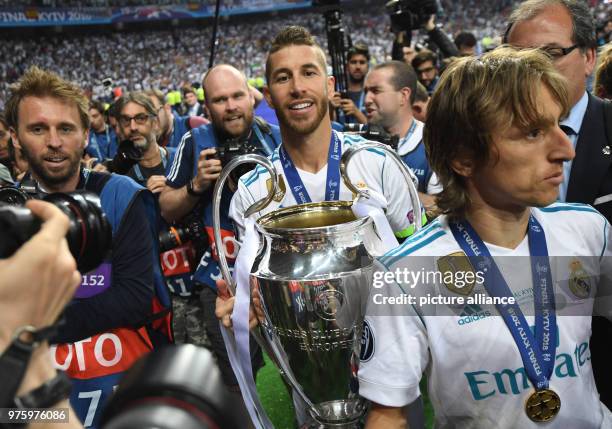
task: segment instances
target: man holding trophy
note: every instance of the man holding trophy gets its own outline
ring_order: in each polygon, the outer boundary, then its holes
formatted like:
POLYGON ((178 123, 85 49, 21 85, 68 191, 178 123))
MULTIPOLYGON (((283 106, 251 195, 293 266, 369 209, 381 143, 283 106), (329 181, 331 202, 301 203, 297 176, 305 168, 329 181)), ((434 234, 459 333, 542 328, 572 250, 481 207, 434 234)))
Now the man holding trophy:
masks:
MULTIPOLYGON (((397 238, 403 239, 415 232, 413 205, 420 211, 416 189, 410 195, 407 180, 416 186, 416 179, 392 150, 382 147, 357 150, 358 145, 367 142, 362 138, 333 131, 328 113, 329 97, 335 87, 333 77, 327 75, 325 54, 307 30, 293 25, 281 31, 274 41, 266 63, 267 86, 263 95, 277 113, 283 143, 268 160, 279 175, 275 177, 262 165, 241 177, 230 208, 230 216, 237 227, 239 238, 244 241, 248 212, 256 219, 269 215, 267 226, 279 223, 276 214, 296 205, 312 204, 305 210, 324 218, 328 209, 342 213, 344 222, 359 222, 351 211, 351 202, 363 192, 375 200, 385 225, 381 228, 377 222, 377 233, 386 236, 386 249, 397 247, 397 238), (341 164, 348 152, 353 154, 348 173, 352 186, 342 181, 341 164), (275 190, 274 196, 266 206, 253 213, 249 208, 275 190)), ((316 371, 296 371, 296 354, 289 356, 287 366, 299 383, 292 383, 299 423, 309 420, 304 412, 307 407, 319 422, 340 423, 358 420, 365 410, 362 402, 357 400, 355 362, 359 353, 359 343, 363 313, 359 306, 346 310, 357 301, 344 298, 346 284, 341 284, 313 264, 318 244, 297 240, 290 241, 290 247, 299 248, 311 270, 302 270, 305 264, 296 264, 292 273, 303 271, 295 280, 287 281, 295 316, 281 324, 289 329, 279 328, 273 322, 265 326, 270 342, 279 341, 282 355, 289 354, 290 343, 303 334, 305 339, 297 341, 297 349, 316 355, 338 347, 343 358, 338 360, 338 371, 347 375, 337 377, 340 390, 346 391, 349 413, 336 415, 331 404, 321 404, 324 390, 335 390, 322 385, 315 387, 306 384, 316 371), (332 339, 327 334, 329 325, 312 333, 301 322, 310 318, 303 315, 303 304, 313 293, 318 314, 334 311, 333 321, 326 319, 338 334, 332 339), (352 309, 358 315, 353 323, 347 320, 340 322, 340 314, 351 314, 352 309), (312 402, 307 398, 314 391, 312 402)), ((342 262, 331 263, 333 257, 321 252, 318 256, 327 260, 330 272, 336 270, 340 263, 350 264, 356 276, 362 276, 360 263, 364 260, 372 261, 370 254, 359 255, 364 246, 355 243, 354 252, 343 256, 342 262)), ((216 314, 226 327, 232 327, 232 313, 235 301, 233 297, 228 299, 218 298, 216 314)), ((282 262, 275 268, 285 270, 295 261, 285 253, 268 257, 269 261, 282 262)), ((381 247, 371 243, 369 233, 355 230, 356 236, 363 234, 368 251, 381 247)), ((347 231, 334 230, 336 224, 326 224, 336 239, 347 231)), ((272 244, 273 253, 283 246, 272 244)), ((359 279, 367 292, 367 280, 359 279)), ((251 327, 256 323, 254 313, 251 318, 251 327)), ((303 367, 317 367, 305 361, 303 367)), ((221 297, 224 287, 218 284, 221 297)), ((259 322, 264 324, 264 316, 260 315, 259 322)), ((266 303, 274 299, 270 295, 266 303)))

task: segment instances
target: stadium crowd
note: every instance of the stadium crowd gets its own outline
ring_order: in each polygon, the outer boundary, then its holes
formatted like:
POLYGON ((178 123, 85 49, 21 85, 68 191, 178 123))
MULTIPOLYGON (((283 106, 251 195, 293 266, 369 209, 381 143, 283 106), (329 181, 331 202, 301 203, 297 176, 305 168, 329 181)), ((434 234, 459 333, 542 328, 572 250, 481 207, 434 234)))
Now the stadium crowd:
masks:
MULTIPOLYGON (((29 39, 0 40, 0 56, 11 60, 0 62, 0 109, 7 96, 8 86, 32 64, 50 69, 92 91, 94 99, 102 96, 101 80, 108 77, 113 79, 115 85, 126 90, 134 90, 155 88, 163 91, 180 88, 184 85, 199 81, 208 64, 212 28, 210 24, 200 27, 174 28, 170 31, 112 32, 101 32, 85 35, 60 35, 29 39)), ((308 27, 325 49, 327 43, 324 20, 321 14, 307 13, 284 18, 265 17, 237 22, 222 20, 220 27, 216 62, 226 62, 234 65, 250 78, 263 77, 265 54, 277 29, 288 24, 298 24, 308 27)), ((499 39, 509 7, 513 2, 509 0, 499 0, 485 3, 464 0, 456 2, 450 0, 444 4, 447 26, 446 31, 452 34, 462 31, 473 32, 479 41, 485 37, 499 39)), ((373 62, 382 62, 391 58, 392 35, 389 30, 389 19, 381 4, 367 8, 367 14, 362 9, 345 13, 346 25, 354 43, 362 42, 368 45, 373 62)), ((424 36, 415 36, 415 41, 420 41, 424 36)))

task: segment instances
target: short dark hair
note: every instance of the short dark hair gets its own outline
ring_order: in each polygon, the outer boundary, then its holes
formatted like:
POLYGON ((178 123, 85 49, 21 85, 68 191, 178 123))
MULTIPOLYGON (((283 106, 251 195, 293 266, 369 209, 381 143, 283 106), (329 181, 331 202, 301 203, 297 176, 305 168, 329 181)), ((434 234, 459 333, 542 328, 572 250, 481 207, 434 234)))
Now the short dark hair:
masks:
POLYGON ((436 67, 437 60, 436 55, 432 51, 424 49, 417 53, 413 59, 411 64, 415 71, 423 64, 429 61, 431 61, 434 67, 436 67))
POLYGON ((310 32, 306 28, 299 26, 288 26, 281 30, 276 36, 268 53, 266 61, 265 72, 266 80, 269 81, 271 71, 270 68, 270 56, 282 49, 289 46, 308 46, 316 48, 319 53, 321 64, 323 67, 325 73, 327 73, 327 66, 325 54, 320 46, 310 32))
POLYGON ((392 71, 392 75, 390 79, 390 82, 395 91, 399 91, 403 88, 408 87, 411 91, 410 100, 410 104, 413 104, 415 100, 417 89, 417 77, 413 68, 409 65, 400 61, 393 60, 376 65, 372 70, 389 69, 392 71))
POLYGON ((347 57, 347 61, 350 61, 353 56, 357 55, 361 55, 365 56, 368 62, 370 61, 370 54, 369 49, 367 45, 363 43, 356 43, 348 50, 347 57))
POLYGON ((100 114, 104 115, 106 109, 105 109, 104 105, 101 101, 97 100, 91 100, 89 104, 89 109, 93 109, 97 110, 100 114))
POLYGON ((547 7, 555 5, 560 5, 566 8, 572 19, 573 23, 573 27, 572 42, 583 50, 590 48, 595 48, 597 44, 595 29, 596 29, 595 22, 589 7, 584 0, 528 0, 519 4, 512 12, 508 20, 508 23, 503 36, 503 43, 508 43, 508 37, 513 27, 516 23, 529 20, 535 17, 543 11, 547 7))
POLYGON ((458 49, 462 46, 472 47, 476 46, 477 42, 476 38, 473 33, 465 32, 461 32, 455 37, 454 42, 458 49))

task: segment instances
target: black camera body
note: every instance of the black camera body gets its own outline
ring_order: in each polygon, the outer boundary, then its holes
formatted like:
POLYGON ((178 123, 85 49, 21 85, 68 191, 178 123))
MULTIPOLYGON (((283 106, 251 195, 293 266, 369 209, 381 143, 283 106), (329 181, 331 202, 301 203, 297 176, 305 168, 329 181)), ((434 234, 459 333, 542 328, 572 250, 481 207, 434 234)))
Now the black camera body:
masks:
POLYGON ((134 142, 130 140, 122 140, 119 144, 115 157, 111 160, 104 163, 108 170, 114 173, 124 175, 128 173, 130 169, 142 159, 144 155, 144 152, 142 148, 135 146, 134 142))
MULTIPOLYGON (((220 160, 223 168, 236 157, 247 154, 260 153, 262 149, 250 142, 250 139, 243 137, 225 139, 222 143, 217 146, 215 157, 220 160)), ((242 164, 232 171, 231 176, 235 183, 242 175, 247 173, 253 169, 253 164, 242 164)))
POLYGON ((193 211, 184 218, 181 222, 172 226, 168 229, 160 232, 158 236, 159 245, 159 249, 162 253, 173 249, 190 241, 193 243, 198 259, 208 246, 208 237, 205 231, 204 225, 197 214, 201 211, 197 207, 193 211))
POLYGON ((382 126, 374 124, 348 123, 344 125, 344 132, 358 134, 367 140, 376 141, 389 146, 396 151, 399 143, 399 137, 395 135, 392 135, 385 131, 382 126))
POLYGON ((35 187, 28 186, 19 188, 0 188, 0 245, 0 259, 9 257, 36 233, 40 230, 41 224, 40 220, 34 216, 30 210, 23 206, 28 199, 41 199, 55 205, 69 217, 70 224, 66 237, 70 251, 75 259, 80 272, 85 273, 92 270, 101 264, 112 245, 112 229, 102 209, 99 197, 91 192, 79 191, 68 193, 40 194, 35 187))
POLYGON ((427 22, 431 16, 439 12, 440 8, 437 0, 392 0, 386 3, 385 7, 391 19, 391 26, 394 33, 405 31, 409 32, 413 30, 421 28, 427 22))

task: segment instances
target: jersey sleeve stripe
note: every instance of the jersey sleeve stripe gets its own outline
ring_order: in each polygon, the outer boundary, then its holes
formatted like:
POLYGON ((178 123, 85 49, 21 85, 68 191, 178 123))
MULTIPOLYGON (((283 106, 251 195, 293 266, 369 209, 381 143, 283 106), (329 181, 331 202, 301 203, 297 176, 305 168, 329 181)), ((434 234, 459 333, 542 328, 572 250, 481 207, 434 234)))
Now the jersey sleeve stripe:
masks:
POLYGON ((172 181, 176 180, 176 177, 181 164, 183 152, 185 144, 186 139, 191 136, 191 132, 186 132, 183 136, 179 145, 177 149, 178 156, 175 156, 173 164, 170 171, 170 174, 167 176, 168 180, 172 181))
POLYGON ((401 259, 406 256, 416 251, 438 239, 446 234, 444 231, 439 231, 434 234, 430 236, 426 239, 414 245, 414 246, 402 249, 401 252, 394 256, 381 257, 380 262, 388 269, 394 264, 401 259))

